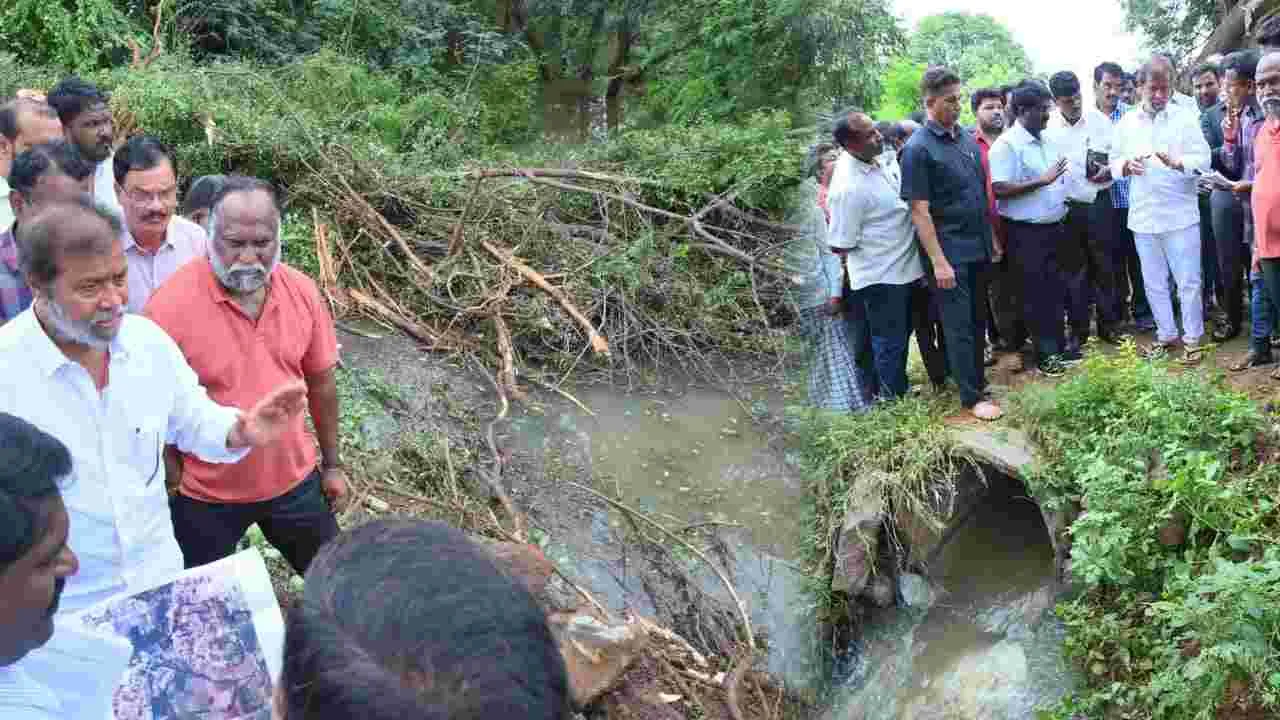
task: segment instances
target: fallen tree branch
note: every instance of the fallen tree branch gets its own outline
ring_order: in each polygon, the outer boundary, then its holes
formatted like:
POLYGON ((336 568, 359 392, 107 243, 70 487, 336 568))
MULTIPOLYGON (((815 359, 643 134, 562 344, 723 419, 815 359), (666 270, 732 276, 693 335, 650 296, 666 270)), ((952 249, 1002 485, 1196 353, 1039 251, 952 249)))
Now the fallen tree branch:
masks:
POLYGON ((505 177, 551 177, 583 179, 614 184, 633 184, 668 187, 670 183, 655 179, 646 178, 617 176, 577 170, 549 168, 521 168, 499 169, 494 168, 468 172, 465 176, 483 179, 505 177))
POLYGON ((611 506, 645 522, 692 553, 712 569, 731 597, 744 628, 747 646, 754 652, 757 647, 748 612, 735 587, 723 570, 695 546, 650 518, 645 514, 609 497, 593 489, 569 480, 566 484, 584 491, 606 502, 611 506))
POLYGON ((494 388, 499 398, 499 411, 488 424, 486 430, 486 440, 490 451, 493 456, 494 469, 491 471, 477 465, 475 469, 486 481, 492 493, 510 517, 514 528, 511 535, 520 542, 527 542, 527 534, 523 517, 518 511, 502 483, 502 472, 505 464, 502 456, 497 447, 495 429, 497 424, 505 420, 508 414, 510 405, 507 395, 500 382, 493 377, 474 356, 468 356, 494 388))
POLYGON ((355 191, 345 177, 339 173, 335 175, 347 192, 347 198, 353 203, 359 214, 372 221, 374 225, 382 229, 387 235, 399 248, 415 272, 425 276, 429 282, 435 282, 435 272, 421 260, 415 252, 410 248, 397 228, 393 225, 360 194, 355 191))
POLYGON ((558 302, 561 306, 587 333, 594 351, 599 354, 610 355, 610 350, 607 341, 596 329, 587 317, 577 308, 563 291, 550 284, 543 276, 515 258, 509 251, 499 248, 486 240, 480 240, 482 247, 497 259, 515 270, 558 302))
POLYGON ((726 676, 724 686, 727 692, 727 703, 730 714, 733 720, 745 720, 740 707, 739 694, 742 679, 748 669, 753 665, 755 657, 755 649, 753 647, 739 652, 738 656, 734 659, 731 671, 726 676))
POLYGON ((353 288, 345 292, 361 309, 379 319, 399 329, 434 350, 454 350, 467 349, 471 344, 451 334, 437 331, 424 324, 412 320, 392 310, 382 303, 358 289, 353 288))
POLYGON ((452 233, 447 253, 447 256, 451 257, 457 254, 461 250, 464 237, 464 224, 467 216, 472 205, 479 194, 479 190, 482 178, 477 177, 473 187, 473 191, 467 199, 452 233))
POLYGON ((508 395, 522 401, 527 401, 528 397, 526 393, 518 387, 516 380, 514 349, 510 329, 501 314, 501 306, 492 315, 497 337, 497 341, 501 362, 501 367, 499 371, 499 381, 508 395))

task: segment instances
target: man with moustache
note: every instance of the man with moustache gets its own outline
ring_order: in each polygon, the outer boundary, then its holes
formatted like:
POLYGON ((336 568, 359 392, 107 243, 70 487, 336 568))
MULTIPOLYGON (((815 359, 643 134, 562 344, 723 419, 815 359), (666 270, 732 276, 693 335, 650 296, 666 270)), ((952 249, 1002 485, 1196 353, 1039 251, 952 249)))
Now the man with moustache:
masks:
POLYGON ((337 341, 332 318, 316 284, 304 274, 281 263, 281 216, 273 187, 259 179, 229 178, 214 200, 208 222, 211 243, 208 257, 182 267, 152 298, 144 312, 173 338, 215 401, 233 404, 278 384, 306 384, 321 457, 299 414, 291 420, 279 444, 254 451, 235 465, 214 465, 185 453, 178 493, 170 501, 175 528, 188 568, 229 556, 248 527, 255 523, 298 573, 304 573, 318 549, 339 532, 333 511, 341 508, 348 489, 338 441, 338 402, 335 376, 337 341))
POLYGON ((1040 374, 1051 377, 1062 376, 1068 364, 1079 361, 1079 353, 1067 349, 1063 335, 1066 291, 1060 267, 1060 253, 1064 244, 1067 186, 1064 176, 1069 163, 1043 133, 1053 104, 1049 90, 1037 81, 1028 80, 1018 85, 1012 93, 1015 125, 1001 135, 991 151, 992 186, 999 203, 999 210, 1009 235, 1007 253, 1021 280, 1023 311, 1035 348, 1036 368, 1040 374))
POLYGON ((11 191, 8 200, 16 219, 14 227, 0 234, 0 324, 7 322, 31 306, 33 297, 20 263, 19 251, 16 239, 17 227, 30 218, 43 206, 55 201, 69 201, 90 191, 92 179, 93 167, 83 159, 74 146, 61 138, 53 142, 35 146, 18 155, 10 171, 11 191))
POLYGON ((986 275, 993 252, 988 216, 987 175, 981 160, 981 151, 970 135, 957 125, 963 101, 959 76, 946 67, 935 66, 925 70, 920 86, 928 112, 928 124, 910 138, 902 154, 902 198, 909 203, 920 246, 926 254, 933 299, 942 319, 949 373, 959 387, 961 404, 974 418, 992 422, 1003 416, 1003 410, 989 398, 984 368, 986 275))
POLYGON ((1167 61, 1157 55, 1143 65, 1138 74, 1142 105, 1124 116, 1114 130, 1111 174, 1131 178, 1129 227, 1134 233, 1147 295, 1157 321, 1157 339, 1146 350, 1151 357, 1166 354, 1177 345, 1179 326, 1174 315, 1169 277, 1172 273, 1180 300, 1183 352, 1182 360, 1187 363, 1199 362, 1204 326, 1201 286, 1201 255, 1196 183, 1197 173, 1209 169, 1211 153, 1195 114, 1173 105, 1171 98, 1173 76, 1167 61))
POLYGON ((61 606, 73 613, 118 593, 149 588, 184 569, 170 516, 161 460, 162 447, 168 442, 212 462, 237 462, 252 448, 271 445, 301 413, 307 389, 299 384, 278 385, 245 411, 211 402, 173 341, 149 319, 126 313, 128 267, 115 217, 83 197, 71 202, 50 203, 18 229, 22 266, 36 299, 33 306, 0 328, 0 365, 6 369, 6 382, 0 385, 0 412, 15 413, 68 446, 74 467, 62 493, 70 518, 71 537, 80 558, 80 572, 68 582, 61 606))
MULTIPOLYGON (((1228 261, 1241 255, 1230 247, 1230 243, 1240 244, 1242 223, 1239 206, 1230 192, 1218 193, 1216 198, 1208 187, 1202 187, 1199 197, 1202 275, 1202 293, 1206 317, 1210 317, 1214 304, 1227 312, 1222 325, 1234 327, 1234 331, 1215 322, 1215 340, 1225 341, 1233 338, 1238 332, 1240 317, 1231 313, 1231 290, 1240 298, 1239 283, 1233 288, 1229 286, 1231 278, 1220 277, 1220 253, 1224 248, 1228 253, 1228 261), (1229 233, 1227 238, 1216 237, 1220 229, 1229 233)), ((1222 123, 1226 105, 1220 100, 1222 85, 1222 70, 1216 62, 1204 62, 1193 69, 1191 76, 1201 129, 1213 155, 1213 168, 1222 171, 1218 160, 1223 142, 1222 123)))
POLYGON ((76 145, 84 157, 96 166, 92 195, 94 202, 106 208, 119 219, 125 217, 117 195, 112 157, 114 145, 114 121, 109 105, 109 97, 95 86, 72 75, 58 84, 48 93, 47 102, 57 111, 66 139, 76 145))
POLYGON ((897 162, 884 162, 884 141, 868 115, 853 111, 836 122, 833 133, 834 139, 845 151, 839 158, 829 197, 831 216, 829 244, 844 259, 850 292, 850 302, 861 304, 864 319, 855 329, 863 336, 853 338, 858 347, 870 346, 879 397, 889 400, 903 397, 909 388, 907 373, 908 345, 912 324, 911 301, 913 285, 924 275, 907 203, 901 199, 901 172, 897 162))
MULTIPOLYGON (((1280 52, 1272 51, 1264 55, 1257 65, 1255 76, 1255 92, 1266 118, 1265 122, 1256 133, 1254 144, 1255 175, 1252 185, 1250 199, 1252 210, 1255 245, 1252 260, 1253 270, 1261 272, 1264 286, 1274 308, 1280 297, 1280 52)), ((1280 379, 1274 372, 1272 378, 1280 379)))
MULTIPOLYGON (((1017 353, 1026 339, 1026 329, 1023 322, 1017 276, 1004 254, 1007 243, 1007 235, 998 212, 994 192, 989 192, 988 216, 992 227, 994 251, 989 280, 989 315, 995 326, 988 332, 997 339, 995 349, 1002 352, 1017 353)), ((983 163, 990 179, 989 152, 1004 130, 1006 115, 1005 94, 1002 88, 983 88, 972 93, 970 101, 975 117, 974 139, 982 150, 983 163)))
POLYGON ((9 230, 15 220, 8 198, 10 190, 6 179, 17 156, 32 146, 63 138, 62 127, 55 110, 44 102, 22 98, 18 98, 0 105, 0 233, 9 230))
POLYGON ((49 642, 54 630, 53 620, 66 580, 77 572, 79 562, 69 543, 69 517, 58 487, 72 474, 72 456, 61 442, 16 416, 0 412, 0 716, 8 720, 54 720, 62 715, 56 690, 23 670, 22 658, 49 642))
POLYGON ((1079 79, 1072 71, 1061 71, 1052 76, 1049 82, 1057 112, 1051 116, 1045 135, 1051 143, 1068 161, 1066 174, 1068 210, 1059 261, 1066 288, 1068 322, 1072 334, 1068 348, 1077 352, 1090 338, 1091 306, 1096 301, 1098 321, 1097 337, 1104 342, 1113 343, 1121 317, 1115 298, 1115 270, 1111 234, 1112 201, 1109 192, 1111 177, 1109 167, 1092 161, 1109 153, 1113 128, 1109 119, 1094 107, 1084 108, 1079 79))
POLYGON ((207 235, 202 227, 175 213, 178 206, 176 168, 172 150, 157 138, 143 135, 130 138, 114 155, 114 172, 124 212, 125 226, 123 241, 129 264, 129 312, 141 312, 154 291, 181 267, 193 259, 206 257, 207 251, 207 235))

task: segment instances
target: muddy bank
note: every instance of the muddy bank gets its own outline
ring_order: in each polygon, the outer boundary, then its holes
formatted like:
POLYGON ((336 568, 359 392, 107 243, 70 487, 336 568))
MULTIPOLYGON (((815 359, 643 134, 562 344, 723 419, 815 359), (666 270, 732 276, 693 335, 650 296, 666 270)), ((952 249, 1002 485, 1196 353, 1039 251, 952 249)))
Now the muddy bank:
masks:
MULTIPOLYGON (((531 388, 531 402, 512 406, 508 420, 495 426, 495 442, 504 459, 503 480, 512 500, 527 517, 530 539, 564 579, 585 589, 618 619, 637 614, 675 632, 710 661, 707 668, 687 668, 662 657, 645 655, 610 698, 638 717, 663 717, 649 712, 657 688, 674 717, 729 717, 722 686, 731 660, 743 643, 737 611, 715 571, 687 551, 582 488, 591 488, 645 514, 704 552, 732 581, 762 642, 762 654, 742 688, 771 687, 768 702, 742 700, 747 717, 771 717, 794 704, 775 677, 791 688, 804 688, 821 674, 809 625, 797 610, 805 605, 804 578, 797 564, 804 498, 797 469, 787 463, 778 427, 783 395, 745 389, 739 399, 687 380, 652 385, 631 393, 607 387, 570 388, 589 412, 559 395, 531 388), (674 689, 670 677, 689 669, 685 690, 674 689), (647 710, 636 710, 641 695, 647 710)), ((392 512, 431 517, 464 526, 492 510, 487 485, 477 471, 491 460, 484 430, 499 408, 491 384, 459 359, 422 352, 413 341, 378 327, 358 325, 339 332, 349 397, 351 443, 361 446, 356 506, 342 519, 345 526, 392 512), (448 493, 461 491, 477 498, 466 513, 450 512, 448 493), (455 491, 428 476, 446 473, 456 478, 455 491)))

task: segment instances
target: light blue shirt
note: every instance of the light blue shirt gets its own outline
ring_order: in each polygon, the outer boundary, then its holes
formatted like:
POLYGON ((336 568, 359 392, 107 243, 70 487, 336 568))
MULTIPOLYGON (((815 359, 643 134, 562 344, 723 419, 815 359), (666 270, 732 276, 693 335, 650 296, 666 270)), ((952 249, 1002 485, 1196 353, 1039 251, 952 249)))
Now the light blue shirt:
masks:
POLYGON ((62 715, 59 701, 52 691, 37 682, 18 666, 0 667, 0 716, 6 720, 61 720, 62 715))
POLYGON ((0 328, 0 363, 7 375, 0 387, 0 411, 20 416, 64 443, 72 455, 73 471, 62 492, 70 519, 69 543, 79 557, 80 571, 67 580, 60 612, 75 612, 118 592, 149 588, 184 569, 183 557, 175 539, 170 514, 162 453, 165 444, 172 444, 209 462, 237 462, 248 450, 228 451, 226 438, 238 419, 238 410, 213 403, 174 342, 153 322, 139 315, 126 315, 110 350, 107 387, 100 392, 86 369, 66 357, 49 338, 30 308, 0 328))

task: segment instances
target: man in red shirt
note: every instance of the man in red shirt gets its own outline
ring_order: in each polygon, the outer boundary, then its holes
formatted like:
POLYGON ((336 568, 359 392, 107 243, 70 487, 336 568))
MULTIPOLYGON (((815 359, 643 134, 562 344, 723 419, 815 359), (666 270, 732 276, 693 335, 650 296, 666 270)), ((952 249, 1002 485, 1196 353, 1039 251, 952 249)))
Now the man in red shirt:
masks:
POLYGON ((333 512, 345 498, 347 485, 338 446, 338 402, 334 371, 337 361, 337 342, 332 318, 314 281, 280 261, 280 213, 272 186, 252 178, 229 178, 214 200, 209 220, 209 257, 185 264, 154 293, 144 312, 174 339, 214 401, 236 406, 286 381, 305 380, 310 410, 320 447, 320 459, 300 413, 276 445, 255 449, 235 465, 215 465, 184 455, 178 494, 170 500, 175 533, 188 568, 206 564, 231 554, 247 528, 255 523, 301 575, 321 546, 339 532, 333 512))
POLYGON ((976 121, 973 130, 974 138, 982 151, 982 162, 988 178, 988 214, 992 227, 995 254, 990 268, 988 308, 990 334, 997 340, 996 349, 1006 352, 1018 352, 1026 338, 1026 331, 1023 325, 1016 275, 1003 257, 1006 247, 1006 233, 996 207, 995 196, 990 184, 989 150, 1003 132, 1005 121, 1005 98, 1000 88, 981 88, 972 94, 970 100, 976 121))
MULTIPOLYGON (((1280 298, 1280 51, 1266 53, 1258 64, 1255 73, 1256 97, 1266 117, 1265 123, 1257 133, 1254 143, 1255 176, 1252 187, 1251 200, 1255 239, 1252 269, 1261 271, 1265 288, 1273 303, 1280 298)), ((1280 380, 1280 369, 1270 377, 1280 380)))

